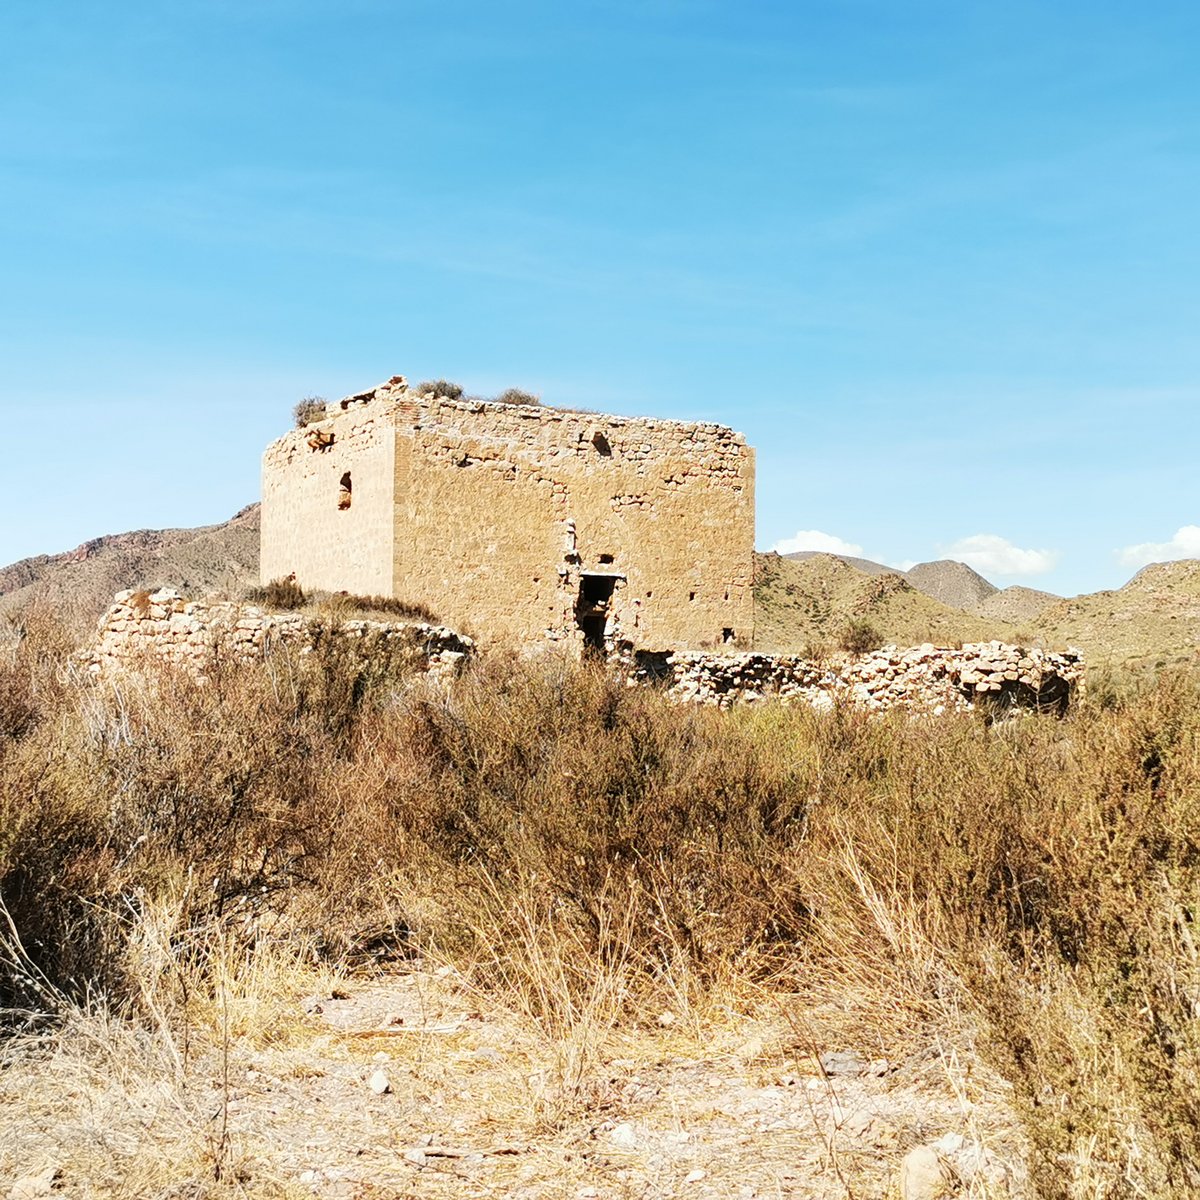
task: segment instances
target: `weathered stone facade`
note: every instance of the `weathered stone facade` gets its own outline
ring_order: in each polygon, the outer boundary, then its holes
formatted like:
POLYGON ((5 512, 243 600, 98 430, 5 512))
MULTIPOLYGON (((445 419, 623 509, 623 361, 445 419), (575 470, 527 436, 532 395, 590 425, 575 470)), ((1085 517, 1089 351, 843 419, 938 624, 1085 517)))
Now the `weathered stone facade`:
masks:
POLYGON ((979 704, 1064 712, 1085 670, 1079 655, 1054 653, 993 642, 948 648, 927 644, 907 650, 892 647, 826 664, 791 656, 746 653, 726 655, 679 653, 660 657, 642 656, 630 676, 631 683, 661 682, 670 698, 685 703, 708 703, 722 706, 771 699, 827 707, 841 699, 876 711, 899 707, 937 714, 952 711, 969 711, 979 704))
POLYGON ((325 420, 288 433, 270 446, 264 455, 261 574, 264 582, 293 575, 303 588, 397 597, 427 605, 449 624, 496 643, 528 646, 548 642, 610 650, 621 645, 666 650, 753 645, 754 457, 742 436, 721 425, 598 415, 540 407, 417 395, 397 376, 386 384, 329 406, 325 420))
POLYGON ((293 612, 270 613, 254 605, 230 602, 188 602, 172 589, 151 592, 120 591, 99 624, 96 641, 85 656, 87 669, 96 675, 157 660, 181 666, 202 678, 221 662, 247 664, 267 658, 276 648, 289 647, 307 653, 329 638, 380 665, 393 664, 436 675, 455 674, 473 648, 473 642, 445 628, 418 623, 351 620, 333 622, 293 612))

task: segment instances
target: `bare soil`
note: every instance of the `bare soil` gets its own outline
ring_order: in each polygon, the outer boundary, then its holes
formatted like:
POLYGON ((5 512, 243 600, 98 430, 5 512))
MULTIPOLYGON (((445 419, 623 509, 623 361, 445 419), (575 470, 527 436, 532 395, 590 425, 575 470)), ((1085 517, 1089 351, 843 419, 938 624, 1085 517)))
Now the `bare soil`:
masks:
MULTIPOLYGON (((485 1002, 447 967, 365 979, 328 979, 314 995, 281 997, 269 1019, 215 1041, 199 1030, 177 1042, 178 1060, 95 1034, 72 1048, 28 1055, 1 1073, 0 1185, 42 1171, 62 1196, 313 1196, 336 1200, 376 1197, 762 1197, 867 1198, 894 1195, 899 1162, 908 1148, 939 1139, 965 1196, 1024 1196, 1019 1146, 1003 1092, 965 1051, 938 1040, 900 1046, 809 1041, 844 1024, 846 1013, 799 1013, 784 996, 706 1024, 665 1012, 654 1027, 607 1031, 602 1042, 551 1042, 532 1023, 485 1002)), ((239 1013, 218 1013, 217 1026, 242 1024, 239 1013)))

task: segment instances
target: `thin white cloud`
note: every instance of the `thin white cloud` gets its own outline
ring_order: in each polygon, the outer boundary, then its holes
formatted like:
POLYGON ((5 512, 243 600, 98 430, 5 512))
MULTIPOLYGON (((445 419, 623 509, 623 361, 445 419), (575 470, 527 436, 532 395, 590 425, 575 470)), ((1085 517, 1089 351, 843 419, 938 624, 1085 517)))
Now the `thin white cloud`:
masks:
POLYGON ((861 545, 850 543, 839 537, 817 530, 799 530, 797 533, 776 543, 771 549, 779 554, 787 554, 805 551, 812 551, 851 557, 862 557, 863 549, 861 545))
POLYGON ((998 535, 981 533, 962 538, 942 550, 945 557, 963 562, 986 575, 1034 575, 1047 572, 1057 564, 1060 556, 1058 551, 1020 548, 1007 539, 998 535))
POLYGON ((1139 568, 1153 562, 1171 561, 1192 558, 1200 559, 1200 525, 1186 525, 1179 528, 1171 539, 1161 543, 1150 542, 1126 546, 1114 552, 1121 565, 1133 568, 1139 568))

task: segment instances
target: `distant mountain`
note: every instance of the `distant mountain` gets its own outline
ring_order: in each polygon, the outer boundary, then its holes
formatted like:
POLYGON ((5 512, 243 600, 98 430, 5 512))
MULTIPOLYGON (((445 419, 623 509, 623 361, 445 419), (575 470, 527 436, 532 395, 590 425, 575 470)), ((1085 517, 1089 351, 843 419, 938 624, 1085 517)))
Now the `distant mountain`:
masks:
POLYGON ((920 591, 898 572, 865 573, 840 556, 808 554, 801 558, 771 554, 756 555, 756 649, 779 652, 797 652, 806 646, 833 645, 849 621, 862 620, 873 626, 884 640, 902 645, 1000 639, 1012 640, 1016 628, 1006 622, 979 616, 945 604, 920 591))
POLYGON ((843 562, 868 575, 875 576, 886 574, 905 574, 896 568, 891 567, 866 559, 841 555, 832 555, 822 551, 798 551, 779 556, 787 559, 797 561, 805 561, 817 557, 834 557, 843 562))
POLYGON ((966 564, 951 560, 939 560, 918 564, 903 574, 906 580, 919 591, 952 607, 971 610, 996 593, 999 589, 966 564))
POLYGON ((236 590, 258 579, 259 550, 259 504, 251 504, 225 523, 191 529, 143 530, 97 537, 66 553, 34 556, 0 569, 0 617, 34 600, 50 603, 79 620, 94 620, 107 607, 116 591, 126 588, 169 585, 184 594, 202 595, 219 590, 236 590))
MULTIPOLYGON (((898 574, 917 590, 949 606, 971 610, 998 591, 997 587, 964 563, 951 560, 940 560, 918 564, 907 570, 900 570, 866 559, 839 555, 833 556, 868 575, 898 574)), ((821 552, 803 551, 781 556, 796 561, 805 561, 821 556, 821 552)))

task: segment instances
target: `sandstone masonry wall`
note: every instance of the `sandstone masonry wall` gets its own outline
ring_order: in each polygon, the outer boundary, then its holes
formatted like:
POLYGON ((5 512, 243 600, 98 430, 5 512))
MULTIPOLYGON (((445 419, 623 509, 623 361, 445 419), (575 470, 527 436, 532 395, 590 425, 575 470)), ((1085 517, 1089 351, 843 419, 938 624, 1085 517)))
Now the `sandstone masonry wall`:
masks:
POLYGON ((664 650, 753 644, 754 458, 743 437, 724 426, 571 412, 549 408, 415 396, 400 378, 338 403, 324 422, 286 434, 264 456, 263 581, 294 574, 302 587, 383 593, 426 604, 452 625, 469 628, 491 641, 509 644, 584 643, 588 621, 600 628, 607 650, 626 644, 664 650), (339 509, 337 483, 348 470, 354 483, 351 504, 339 509), (390 486, 391 523, 382 515, 390 486))
POLYGON ((747 653, 731 655, 679 653, 663 657, 641 656, 630 675, 630 683, 660 682, 674 701, 725 706, 774 699, 824 708, 842 700, 878 711, 900 706, 937 715, 952 711, 968 711, 979 705, 1064 711, 1075 688, 1083 679, 1084 663, 1077 654, 1058 654, 994 642, 964 645, 960 650, 927 644, 907 650, 893 647, 826 665, 792 656, 747 653))
POLYGON ((118 593, 113 604, 99 622, 97 639, 85 658, 86 668, 95 675, 156 660, 177 664, 202 677, 219 661, 247 664, 262 660, 281 647, 296 647, 302 653, 310 652, 328 638, 362 656, 408 666, 434 675, 447 676, 456 672, 474 648, 473 641, 445 628, 416 623, 351 620, 333 624, 298 613, 271 613, 253 605, 230 602, 189 602, 172 590, 162 589, 152 593, 127 591, 118 593))
POLYGON ((271 447, 264 458, 262 484, 260 574, 265 583, 297 572, 305 589, 343 590, 359 595, 393 595, 393 547, 395 539, 395 429, 391 413, 382 408, 367 410, 357 407, 339 420, 294 430, 271 447), (350 476, 350 505, 342 508, 342 480, 350 476), (320 447, 308 444, 315 434, 337 432, 320 447))

